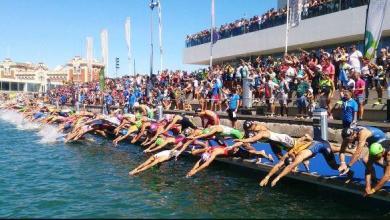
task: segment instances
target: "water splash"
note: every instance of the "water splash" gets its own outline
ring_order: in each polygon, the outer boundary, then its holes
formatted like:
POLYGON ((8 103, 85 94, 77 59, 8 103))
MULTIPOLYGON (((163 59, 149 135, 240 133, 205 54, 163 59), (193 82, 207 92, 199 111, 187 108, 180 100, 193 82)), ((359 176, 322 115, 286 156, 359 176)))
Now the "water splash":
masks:
POLYGON ((51 125, 46 125, 28 121, 24 119, 23 115, 15 111, 9 110, 0 110, 0 120, 2 120, 6 121, 15 125, 18 130, 37 130, 38 134, 41 138, 38 142, 42 144, 47 144, 59 142, 64 141, 64 134, 58 132, 56 127, 51 125))
POLYGON ((58 132, 56 127, 51 125, 44 125, 38 133, 38 134, 41 138, 42 139, 38 142, 42 144, 47 144, 59 142, 64 141, 64 134, 58 132))

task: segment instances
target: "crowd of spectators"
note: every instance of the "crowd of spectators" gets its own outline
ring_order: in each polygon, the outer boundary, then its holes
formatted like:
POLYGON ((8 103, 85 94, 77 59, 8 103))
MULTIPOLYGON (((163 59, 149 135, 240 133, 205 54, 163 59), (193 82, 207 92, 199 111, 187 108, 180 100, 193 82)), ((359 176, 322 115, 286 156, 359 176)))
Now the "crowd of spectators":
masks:
MULTIPOLYGON (((227 24, 221 25, 219 29, 215 29, 217 39, 223 39, 231 37, 276 26, 281 25, 286 23, 287 12, 287 8, 276 9, 272 8, 263 14, 254 16, 250 19, 242 18, 227 24)), ((369 0, 306 0, 308 1, 303 0, 302 11, 301 18, 305 19, 347 9, 353 7, 361 6, 367 4, 369 0)), ((191 35, 187 35, 186 40, 186 46, 189 47, 211 42, 210 29, 191 35)))
POLYGON ((344 109, 357 109, 354 113, 360 112, 353 119, 363 119, 364 106, 370 91, 375 88, 378 98, 376 105, 383 104, 383 90, 390 87, 390 56, 388 48, 382 48, 377 60, 373 62, 364 58, 355 45, 348 47, 338 47, 329 52, 322 49, 310 52, 300 49, 299 52, 289 54, 278 58, 270 56, 264 57, 260 56, 252 60, 241 60, 237 63, 226 63, 222 65, 216 65, 211 69, 202 69, 194 72, 178 71, 165 71, 152 77, 140 75, 130 76, 114 79, 106 79, 104 90, 100 89, 98 82, 62 86, 48 91, 51 103, 68 104, 102 105, 122 107, 127 111, 131 110, 137 102, 153 106, 161 105, 166 109, 191 110, 191 104, 199 104, 203 110, 224 111, 229 110, 232 115, 237 112, 239 104, 243 94, 243 78, 249 79, 250 87, 252 91, 254 103, 264 103, 270 115, 278 115, 275 111, 275 103, 279 103, 280 107, 279 116, 288 116, 288 106, 291 102, 296 105, 299 111, 298 117, 309 117, 315 106, 327 109, 330 117, 332 117, 332 110, 336 105, 353 107, 344 109), (357 104, 345 102, 351 98, 357 104), (339 90, 336 97, 335 90, 339 90), (341 97, 337 96, 341 93, 341 97))

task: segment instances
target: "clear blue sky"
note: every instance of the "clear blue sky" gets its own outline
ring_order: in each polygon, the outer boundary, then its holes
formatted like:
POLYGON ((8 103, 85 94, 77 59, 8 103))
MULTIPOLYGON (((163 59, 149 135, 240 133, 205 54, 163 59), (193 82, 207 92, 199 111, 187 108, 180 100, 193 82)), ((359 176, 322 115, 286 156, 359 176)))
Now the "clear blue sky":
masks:
MULTIPOLYGON (((76 55, 85 56, 85 38, 91 35, 94 39, 94 54, 95 58, 101 58, 100 40, 100 31, 104 28, 108 29, 109 35, 109 52, 110 66, 109 71, 112 77, 114 70, 115 57, 119 57, 121 66, 119 73, 124 74, 128 73, 127 52, 124 30, 124 23, 127 16, 132 18, 132 33, 133 55, 136 60, 137 72, 149 73, 150 37, 150 10, 148 6, 150 0, 0 0, 0 6, 2 10, 0 14, 0 59, 10 56, 14 61, 44 62, 51 68, 64 64, 76 55)), ((186 65, 182 64, 182 53, 186 34, 193 33, 208 28, 210 24, 210 0, 161 0, 163 8, 163 23, 164 29, 163 36, 165 55, 165 67, 171 69, 195 69, 195 66, 186 65)), ((276 6, 276 0, 216 0, 216 26, 220 25, 242 17, 246 15, 248 17, 262 13, 271 8, 276 6)), ((156 9, 154 13, 155 29, 155 71, 159 68, 157 13, 156 9)))

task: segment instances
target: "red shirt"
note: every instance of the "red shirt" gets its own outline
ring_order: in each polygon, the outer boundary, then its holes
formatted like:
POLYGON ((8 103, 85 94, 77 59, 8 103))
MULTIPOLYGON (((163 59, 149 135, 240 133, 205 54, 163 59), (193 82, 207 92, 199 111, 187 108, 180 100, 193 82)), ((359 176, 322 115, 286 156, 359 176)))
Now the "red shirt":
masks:
POLYGON ((355 97, 360 96, 358 95, 363 95, 365 86, 365 81, 360 78, 359 81, 358 79, 355 85, 355 88, 354 93, 355 97), (359 90, 359 89, 364 89, 360 91, 359 90))
POLYGON ((335 69, 334 65, 330 63, 329 65, 324 65, 323 68, 323 72, 327 74, 331 79, 333 81, 334 81, 335 69))

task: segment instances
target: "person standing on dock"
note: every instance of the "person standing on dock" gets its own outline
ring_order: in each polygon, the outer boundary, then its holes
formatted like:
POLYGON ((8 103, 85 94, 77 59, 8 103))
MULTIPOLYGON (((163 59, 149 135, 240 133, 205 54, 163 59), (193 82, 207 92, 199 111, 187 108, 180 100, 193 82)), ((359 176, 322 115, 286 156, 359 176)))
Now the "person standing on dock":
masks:
POLYGON ((240 102, 240 97, 237 93, 237 91, 234 87, 231 91, 231 94, 229 94, 228 105, 227 113, 228 113, 229 120, 231 121, 233 129, 234 128, 236 128, 237 116, 238 106, 239 108, 240 102))
POLYGON ((199 108, 195 110, 196 115, 200 117, 202 121, 202 127, 207 128, 211 126, 219 125, 220 123, 219 117, 215 112, 208 110, 203 111, 199 108), (205 123, 205 120, 207 120, 207 123, 205 123))

